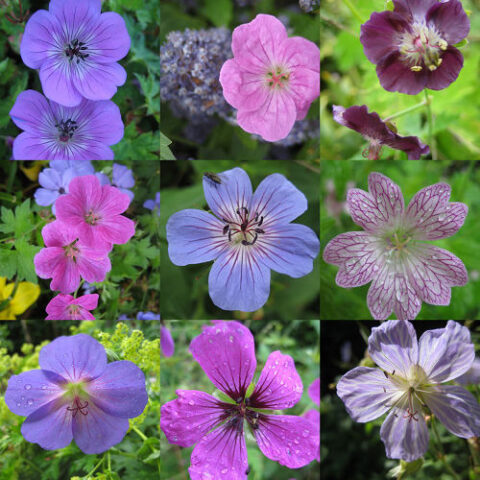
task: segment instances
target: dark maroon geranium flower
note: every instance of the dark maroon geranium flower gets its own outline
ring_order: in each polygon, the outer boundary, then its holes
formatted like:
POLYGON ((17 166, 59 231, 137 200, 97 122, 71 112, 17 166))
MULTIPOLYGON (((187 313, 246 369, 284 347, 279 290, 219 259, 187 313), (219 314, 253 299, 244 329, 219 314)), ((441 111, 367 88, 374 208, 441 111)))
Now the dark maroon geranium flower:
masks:
POLYGON ((385 90, 415 95, 425 88, 436 90, 444 89, 456 80, 463 65, 463 57, 460 51, 453 46, 464 39, 469 34, 470 22, 459 0, 393 0, 394 11, 374 12, 368 21, 362 25, 360 39, 364 47, 365 54, 370 61, 377 65, 376 70, 381 84, 385 90))
POLYGON ((395 132, 393 125, 383 121, 376 112, 369 113, 366 105, 358 106, 353 106, 346 109, 343 107, 334 105, 333 110, 334 120, 340 124, 358 132, 369 142, 369 147, 362 154, 370 160, 378 160, 383 146, 386 145, 392 148, 406 152, 409 160, 418 160, 421 155, 425 155, 429 153, 429 147, 425 145, 415 136, 402 137, 395 132))
POLYGON ((192 453, 189 471, 191 480, 246 480, 249 471, 244 427, 246 422, 265 456, 289 468, 299 468, 305 466, 317 457, 319 446, 319 433, 309 420, 300 416, 267 414, 264 410, 281 410, 292 407, 300 400, 303 390, 302 382, 297 372, 292 358, 277 351, 271 353, 268 358, 252 393, 247 395, 248 388, 254 377, 256 365, 254 338, 249 329, 236 321, 214 321, 214 326, 204 327, 203 333, 192 340, 190 351, 214 385, 231 399, 227 403, 204 392, 192 390, 176 390, 177 398, 161 406, 161 428, 170 443, 185 447, 196 445, 192 453))

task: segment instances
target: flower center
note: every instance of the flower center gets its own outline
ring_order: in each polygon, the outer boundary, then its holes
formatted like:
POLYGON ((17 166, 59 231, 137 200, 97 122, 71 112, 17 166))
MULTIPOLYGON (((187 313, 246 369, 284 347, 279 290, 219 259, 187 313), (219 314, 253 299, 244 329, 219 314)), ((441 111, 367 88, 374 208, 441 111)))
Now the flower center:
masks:
POLYGON ((380 140, 366 136, 365 137, 369 142, 369 147, 364 149, 362 152, 362 156, 365 158, 368 158, 368 160, 377 160, 380 158, 382 147, 383 146, 380 140))
POLYGON ((262 225, 264 218, 257 213, 251 215, 249 211, 246 207, 243 206, 236 209, 234 216, 235 220, 230 220, 222 219, 226 224, 223 228, 223 235, 228 235, 228 242, 240 243, 245 246, 250 246, 255 244, 259 236, 265 233, 263 229, 258 227, 262 225))
POLYGON ((79 42, 79 39, 74 39, 64 47, 64 53, 71 63, 75 58, 78 65, 82 59, 84 61, 90 55, 84 52, 89 49, 84 42, 79 42))
POLYGON ((89 224, 90 225, 95 226, 98 224, 102 217, 96 212, 92 210, 94 209, 90 209, 84 216, 85 222, 89 224))
POLYGON ((395 232, 386 239, 389 244, 389 250, 393 250, 399 254, 406 250, 408 244, 413 238, 407 233, 403 233, 395 232))
POLYGON ((288 84, 290 72, 283 68, 279 66, 277 66, 268 71, 265 77, 265 81, 267 86, 272 90, 277 89, 281 89, 285 88, 288 84))
MULTIPOLYGON (((65 385, 65 393, 69 401, 69 406, 66 407, 67 411, 72 413, 72 418, 79 414, 86 416, 88 413, 88 401, 85 399, 88 398, 88 394, 84 388, 84 382, 80 381, 81 382, 70 382, 65 385)), ((73 306, 77 307, 76 305, 73 306)))
POLYGON ((404 61, 410 65, 411 72, 419 72, 426 68, 431 71, 436 70, 441 65, 442 61, 441 57, 443 53, 447 48, 448 44, 440 35, 434 27, 425 25, 425 22, 415 22, 412 26, 410 31, 405 33, 401 36, 399 48, 404 61))
POLYGON ((63 120, 54 125, 58 129, 59 137, 60 141, 65 143, 72 139, 74 132, 78 129, 77 122, 70 119, 63 121, 63 120))
POLYGON ((86 416, 88 413, 87 406, 88 408, 88 401, 85 401, 82 405, 82 401, 78 398, 74 398, 76 399, 73 401, 71 406, 67 407, 68 411, 72 412, 72 417, 74 418, 77 414, 79 411, 82 415, 86 416))
POLYGON ((79 240, 78 238, 75 240, 70 244, 63 247, 65 254, 66 257, 70 259, 75 263, 76 263, 76 258, 80 252, 78 248, 75 244, 79 240))

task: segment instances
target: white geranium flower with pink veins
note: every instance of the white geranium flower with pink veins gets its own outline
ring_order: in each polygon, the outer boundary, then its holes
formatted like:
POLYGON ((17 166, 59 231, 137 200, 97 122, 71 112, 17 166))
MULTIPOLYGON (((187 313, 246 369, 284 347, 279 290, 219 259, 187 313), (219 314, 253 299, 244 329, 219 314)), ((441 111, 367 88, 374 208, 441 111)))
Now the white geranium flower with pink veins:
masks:
POLYGON ((450 252, 424 242, 450 237, 455 234, 463 224, 469 208, 463 203, 449 202, 451 187, 445 183, 438 183, 424 188, 415 195, 405 210, 401 189, 389 178, 379 173, 370 173, 368 180, 369 192, 354 188, 347 191, 347 203, 353 221, 365 230, 340 234, 328 243, 322 256, 326 262, 340 267, 336 279, 337 285, 347 288, 360 286, 372 282, 367 297, 367 304, 374 319, 385 320, 394 311, 399 320, 413 320, 420 312, 422 301, 434 305, 449 305, 451 296, 451 286, 464 286, 468 280, 467 272, 462 261, 450 252))

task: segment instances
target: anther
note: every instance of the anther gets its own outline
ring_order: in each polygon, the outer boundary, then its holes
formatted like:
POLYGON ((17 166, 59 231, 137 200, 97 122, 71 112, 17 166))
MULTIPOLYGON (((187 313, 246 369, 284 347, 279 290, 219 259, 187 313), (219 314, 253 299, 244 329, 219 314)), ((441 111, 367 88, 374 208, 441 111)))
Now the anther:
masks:
POLYGON ((423 70, 422 66, 416 65, 411 67, 410 66, 410 70, 414 72, 419 72, 423 70))

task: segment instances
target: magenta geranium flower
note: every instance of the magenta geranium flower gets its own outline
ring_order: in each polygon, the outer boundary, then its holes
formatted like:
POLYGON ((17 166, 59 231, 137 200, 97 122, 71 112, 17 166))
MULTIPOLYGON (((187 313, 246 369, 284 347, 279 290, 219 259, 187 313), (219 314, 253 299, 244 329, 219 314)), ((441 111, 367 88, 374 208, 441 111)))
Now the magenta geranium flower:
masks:
POLYGON ((51 290, 58 290, 64 294, 72 293, 78 288, 81 277, 88 282, 100 282, 104 280, 107 272, 111 270, 111 264, 108 256, 109 250, 99 248, 85 244, 83 240, 77 236, 75 230, 60 221, 56 220, 42 228, 42 234, 45 246, 34 258, 34 264, 37 275, 41 278, 53 278, 50 286, 51 290))
POLYGON ((411 323, 403 321, 389 321, 372 329, 368 342, 368 353, 379 368, 357 367, 345 374, 337 384, 337 393, 344 403, 349 414, 357 422, 369 422, 389 412, 379 432, 385 446, 387 457, 411 462, 425 454, 428 448, 429 435, 424 416, 433 414, 453 434, 462 438, 478 437, 480 433, 480 406, 474 396, 463 387, 445 384, 456 379, 469 370, 473 363, 475 355, 469 330, 458 323, 449 320, 445 328, 426 331, 419 340, 411 323))
POLYGON ((109 249, 114 244, 124 244, 135 234, 135 225, 132 220, 121 215, 128 207, 130 202, 129 196, 121 192, 116 188, 109 185, 102 186, 95 175, 87 175, 74 178, 69 185, 69 193, 56 200, 56 214, 58 219, 73 228, 80 239, 95 248, 100 249, 104 248, 109 249))
POLYGON ((98 294, 89 294, 76 298, 70 295, 59 294, 50 301, 46 308, 47 315, 46 320, 95 320, 95 318, 89 311, 97 308, 99 296, 98 294))
POLYGON ((320 66, 320 54, 318 46, 302 37, 288 37, 285 27, 278 19, 271 15, 259 14, 252 22, 234 28, 232 39, 232 50, 235 58, 226 61, 220 72, 220 81, 226 101, 238 110, 237 115, 238 124, 247 132, 260 135, 265 140, 274 142, 286 138, 297 120, 305 118, 311 103, 319 96, 320 88, 319 70, 320 66))
POLYGON ((148 400, 143 372, 131 361, 118 361, 107 364, 107 357, 104 347, 97 341, 85 333, 69 337, 59 337, 41 349, 39 356, 40 369, 23 372, 10 378, 5 395, 5 403, 13 414, 27 417, 21 428, 21 433, 28 442, 36 443, 46 450, 52 450, 66 447, 74 439, 79 448, 86 454, 99 454, 122 441, 129 427, 128 419, 138 416, 143 412, 148 400))
POLYGON ((377 65, 376 70, 381 84, 386 90, 415 95, 425 88, 436 90, 444 89, 456 80, 463 65, 463 55, 454 45, 463 40, 469 34, 470 22, 459 0, 393 0, 394 11, 375 12, 367 22, 361 26, 360 40, 363 45, 365 54, 370 61, 377 65))
POLYGON ((292 358, 277 351, 270 354, 252 393, 247 398, 247 390, 254 377, 256 366, 254 339, 249 329, 237 322, 216 321, 214 326, 204 327, 202 334, 193 339, 190 346, 190 351, 214 385, 230 398, 230 402, 220 400, 204 392, 192 390, 176 390, 178 398, 161 406, 161 428, 170 443, 186 447, 196 444, 192 453, 189 471, 192 480, 217 479, 247 480, 248 465, 244 426, 246 422, 265 456, 289 468, 299 468, 306 465, 316 458, 320 438, 308 420, 298 416, 267 414, 263 410, 279 410, 293 407, 301 398, 303 387, 292 358))
POLYGON ((110 146, 117 143, 123 138, 124 128, 119 108, 111 101, 98 101, 82 100, 76 107, 64 107, 52 101, 48 101, 44 96, 33 90, 27 90, 19 94, 13 107, 10 112, 12 120, 23 132, 15 138, 13 146, 13 159, 21 160, 113 160, 114 153, 110 146))
POLYGON ((171 357, 174 353, 175 345, 171 334, 168 328, 163 325, 161 325, 160 339, 161 343, 161 348, 162 354, 166 357, 171 357))
POLYGON ((369 147, 362 154, 370 160, 377 160, 380 158, 382 147, 386 145, 391 148, 404 151, 410 160, 419 160, 421 155, 425 155, 429 153, 429 147, 420 142, 419 137, 412 136, 402 137, 392 130, 392 126, 382 121, 378 114, 374 112, 369 113, 366 105, 358 106, 353 106, 346 109, 344 107, 333 105, 333 115, 336 122, 360 133, 369 143, 369 147))
MULTIPOLYGON (((304 417, 310 422, 320 437, 320 412, 315 409, 311 409, 304 413, 304 417)), ((308 393, 310 398, 316 405, 320 406, 320 378, 316 378, 308 388, 308 393)), ((317 461, 320 462, 320 446, 319 444, 318 452, 317 461)))
POLYGON ((354 188, 347 191, 347 199, 349 210, 354 222, 362 227, 364 231, 342 233, 327 244, 323 256, 325 262, 340 266, 336 279, 337 285, 347 288, 359 286, 372 282, 367 298, 367 303, 374 320, 386 320, 393 310, 399 320, 412 320, 419 314, 422 301, 434 305, 449 305, 452 286, 464 286, 468 280, 467 272, 462 261, 452 253, 423 242, 446 238, 455 234, 463 224, 469 208, 463 203, 449 201, 451 187, 444 183, 438 183, 424 188, 415 195, 405 211, 403 196, 399 187, 389 178, 379 173, 371 173, 368 178, 369 192, 354 188))
POLYGON ((113 12, 101 13, 101 0, 50 0, 49 11, 39 9, 27 22, 20 47, 21 58, 27 66, 34 69, 39 69, 40 79, 43 91, 48 98, 62 105, 73 107, 79 105, 83 98, 94 100, 108 100, 116 93, 117 87, 125 83, 127 74, 123 67, 116 62, 126 56, 130 47, 130 38, 123 18, 118 14, 113 12))

